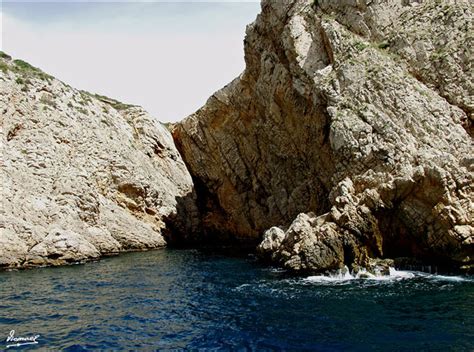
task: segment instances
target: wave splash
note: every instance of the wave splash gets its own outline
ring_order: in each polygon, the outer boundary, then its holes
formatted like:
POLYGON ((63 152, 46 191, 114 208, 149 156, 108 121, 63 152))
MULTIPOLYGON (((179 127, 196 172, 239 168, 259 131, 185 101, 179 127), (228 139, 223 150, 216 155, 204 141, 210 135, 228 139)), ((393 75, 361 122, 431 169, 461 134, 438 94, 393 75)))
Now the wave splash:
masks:
POLYGON ((365 280, 388 281, 395 281, 411 279, 418 277, 440 281, 460 282, 467 281, 473 281, 473 277, 451 276, 424 273, 422 272, 397 270, 393 267, 389 268, 389 275, 371 273, 363 269, 355 274, 350 273, 350 270, 346 267, 333 273, 324 275, 308 276, 303 281, 315 283, 336 282, 342 282, 354 280, 365 280))

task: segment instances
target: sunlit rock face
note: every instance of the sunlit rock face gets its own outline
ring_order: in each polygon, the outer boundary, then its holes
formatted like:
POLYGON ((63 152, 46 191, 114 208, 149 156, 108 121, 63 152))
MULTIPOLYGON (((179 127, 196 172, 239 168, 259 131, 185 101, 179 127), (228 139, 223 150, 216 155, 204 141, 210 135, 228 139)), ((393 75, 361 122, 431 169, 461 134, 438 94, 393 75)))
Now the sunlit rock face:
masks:
POLYGON ((2 52, 0 78, 0 102, 2 126, 2 160, 1 173, 2 201, 0 229, 0 267, 21 267, 63 264, 94 259, 123 251, 150 249, 164 246, 172 228, 174 233, 186 233, 194 225, 192 180, 166 128, 140 108, 123 104, 108 98, 94 95, 74 89, 22 61, 14 61, 2 52), (190 212, 184 218, 179 210, 186 205, 190 212))
POLYGON ((472 269, 474 259, 473 146, 471 134, 473 105, 472 34, 473 13, 470 1, 410 1, 400 0, 360 1, 268 1, 262 1, 262 11, 254 23, 248 26, 245 42, 246 68, 242 75, 211 97, 204 107, 177 125, 173 132, 174 139, 194 179, 203 219, 204 234, 215 242, 223 235, 245 239, 262 239, 264 232, 274 226, 280 228, 266 235, 258 251, 268 259, 294 271, 322 271, 347 265, 368 267, 377 258, 411 257, 467 270, 472 269))

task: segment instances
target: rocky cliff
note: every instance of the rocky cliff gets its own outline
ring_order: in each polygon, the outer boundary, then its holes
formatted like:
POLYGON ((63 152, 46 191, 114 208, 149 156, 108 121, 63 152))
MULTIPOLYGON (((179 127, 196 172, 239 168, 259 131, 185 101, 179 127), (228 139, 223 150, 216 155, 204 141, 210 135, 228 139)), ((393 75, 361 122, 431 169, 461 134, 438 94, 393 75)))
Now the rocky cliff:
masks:
POLYGON ((181 198, 192 199, 192 181, 167 129, 139 107, 127 105, 111 99, 76 90, 20 60, 13 60, 3 52, 0 59, 0 94, 2 150, 1 182, 2 202, 0 224, 0 267, 21 267, 63 264, 94 259, 123 251, 150 249, 165 246, 170 225, 174 231, 185 230, 192 218, 193 202, 188 208, 191 212, 186 220, 177 217, 177 206, 181 198))
POLYGON ((203 217, 204 234, 215 242, 224 236, 262 240, 258 251, 265 258, 294 271, 322 271, 349 266, 356 270, 359 266, 370 267, 380 258, 407 257, 465 270, 472 269, 474 261, 473 148, 472 133, 473 111, 473 7, 470 1, 353 0, 310 0, 277 1, 263 0, 261 13, 247 29, 245 44, 246 68, 242 75, 211 97, 205 106, 175 127, 173 137, 194 179, 203 217))

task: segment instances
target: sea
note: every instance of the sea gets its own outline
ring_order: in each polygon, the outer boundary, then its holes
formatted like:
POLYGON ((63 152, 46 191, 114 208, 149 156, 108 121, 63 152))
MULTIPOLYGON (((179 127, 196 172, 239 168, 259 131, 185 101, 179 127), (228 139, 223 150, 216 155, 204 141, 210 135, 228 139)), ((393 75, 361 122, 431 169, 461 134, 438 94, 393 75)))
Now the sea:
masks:
POLYGON ((0 271, 0 350, 17 350, 86 351, 93 350, 200 351, 474 351, 474 277, 445 275, 392 269, 389 276, 360 278, 347 274, 327 276, 295 276, 283 270, 260 264, 252 253, 233 255, 214 249, 164 249, 155 251, 128 253, 85 264, 15 271, 0 271))

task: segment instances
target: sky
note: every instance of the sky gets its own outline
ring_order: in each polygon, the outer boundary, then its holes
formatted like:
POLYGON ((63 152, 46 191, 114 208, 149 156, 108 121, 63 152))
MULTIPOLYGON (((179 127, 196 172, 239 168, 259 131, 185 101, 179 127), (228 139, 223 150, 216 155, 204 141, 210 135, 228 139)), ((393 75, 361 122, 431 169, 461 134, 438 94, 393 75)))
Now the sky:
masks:
POLYGON ((246 25, 252 22, 260 10, 260 2, 248 0, 239 2, 221 1, 204 2, 200 0, 189 1, 147 2, 65 2, 40 2, 2 1, 0 13, 1 40, 0 49, 13 57, 22 59, 76 88, 111 97, 127 103, 140 105, 162 122, 178 121, 200 108, 212 94, 238 76, 244 69, 243 41, 246 25))

